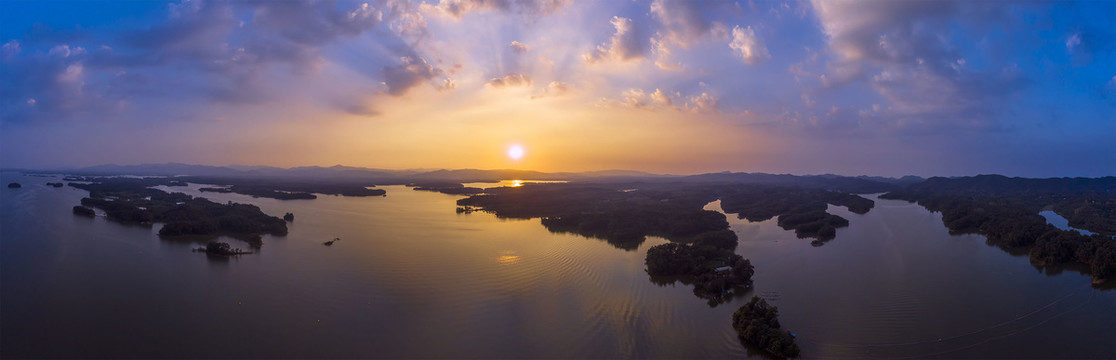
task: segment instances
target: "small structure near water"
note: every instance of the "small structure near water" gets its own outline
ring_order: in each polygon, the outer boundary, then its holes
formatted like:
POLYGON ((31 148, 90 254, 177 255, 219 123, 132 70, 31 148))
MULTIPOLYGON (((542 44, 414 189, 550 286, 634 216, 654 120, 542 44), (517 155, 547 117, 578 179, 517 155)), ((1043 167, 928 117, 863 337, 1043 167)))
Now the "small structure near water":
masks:
POLYGON ((206 253, 207 255, 222 256, 228 257, 246 254, 250 254, 253 252, 234 248, 230 244, 223 242, 214 242, 210 241, 207 246, 194 249, 193 251, 206 253))

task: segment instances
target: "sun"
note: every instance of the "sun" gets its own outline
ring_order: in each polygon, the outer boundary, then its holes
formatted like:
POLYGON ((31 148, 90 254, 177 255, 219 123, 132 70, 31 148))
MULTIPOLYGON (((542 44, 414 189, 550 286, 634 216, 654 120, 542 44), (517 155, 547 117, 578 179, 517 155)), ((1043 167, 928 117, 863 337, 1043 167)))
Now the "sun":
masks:
POLYGON ((514 160, 518 160, 525 155, 525 151, 522 146, 517 144, 509 147, 507 151, 507 155, 514 160))

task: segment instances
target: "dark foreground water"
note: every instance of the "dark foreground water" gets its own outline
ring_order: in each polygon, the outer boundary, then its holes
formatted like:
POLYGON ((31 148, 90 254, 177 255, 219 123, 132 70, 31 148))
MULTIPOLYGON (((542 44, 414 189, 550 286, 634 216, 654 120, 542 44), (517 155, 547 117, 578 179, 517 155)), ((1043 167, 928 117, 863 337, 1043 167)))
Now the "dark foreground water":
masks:
MULTIPOLYGON (((69 211, 87 192, 68 187, 57 189, 42 185, 57 178, 27 177, 5 172, 0 181, 24 183, 21 189, 0 188, 0 357, 177 357, 181 358, 404 357, 600 358, 605 357, 757 357, 735 339, 730 315, 747 297, 711 309, 685 286, 654 286, 642 269, 646 249, 665 240, 651 238, 635 251, 621 251, 599 240, 547 232, 538 221, 505 221, 483 213, 455 214, 455 196, 385 186, 388 197, 360 198, 321 196, 317 200, 283 201, 230 194, 204 194, 212 200, 254 203, 273 216, 292 211, 296 217, 287 237, 266 237, 261 253, 223 261, 189 251, 200 244, 158 239, 155 228, 131 227, 107 221, 73 216, 69 211), (343 239, 330 248, 320 243, 336 237, 343 239)), ((851 220, 832 242, 816 248, 770 221, 755 223, 731 219, 742 241, 737 252, 751 259, 757 270, 754 293, 779 306, 783 326, 797 333, 804 358, 868 357, 1005 358, 1116 358, 1116 292, 1092 289, 1088 277, 1075 272, 1042 274, 1023 256, 1013 256, 985 244, 981 236, 949 236, 939 215, 905 202, 877 200, 877 207, 864 216, 831 206, 830 211, 851 220)), ((171 189, 198 195, 197 186, 171 189)), ((716 201, 706 208, 720 210, 716 201)))

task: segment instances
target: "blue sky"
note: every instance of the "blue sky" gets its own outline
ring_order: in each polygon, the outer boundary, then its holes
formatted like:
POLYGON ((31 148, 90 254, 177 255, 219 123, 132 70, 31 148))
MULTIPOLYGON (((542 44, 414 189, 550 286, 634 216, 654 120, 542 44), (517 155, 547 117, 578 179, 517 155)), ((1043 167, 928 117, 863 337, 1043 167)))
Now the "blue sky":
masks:
POLYGON ((989 173, 1035 177, 1116 175, 1116 25, 1116 2, 758 1, 383 0, 379 1, 2 1, 0 9, 0 164, 5 167, 57 167, 117 163, 173 162, 288 166, 341 164, 385 168, 528 168, 549 171, 628 169, 673 173, 752 171, 805 174, 962 175, 989 173), (527 151, 522 160, 505 157, 505 149, 518 143, 527 151))

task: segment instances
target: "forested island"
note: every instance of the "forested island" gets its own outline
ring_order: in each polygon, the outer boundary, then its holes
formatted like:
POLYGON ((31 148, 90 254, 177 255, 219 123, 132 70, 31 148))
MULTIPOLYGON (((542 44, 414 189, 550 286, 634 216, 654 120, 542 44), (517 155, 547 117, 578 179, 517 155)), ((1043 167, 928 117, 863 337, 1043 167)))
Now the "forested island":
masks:
POLYGON ((759 297, 752 297, 750 301, 738 309, 733 315, 733 327, 737 332, 739 337, 743 342, 760 348, 773 355, 784 358, 793 358, 799 356, 800 350, 796 343, 794 334, 781 329, 781 325, 778 320, 778 309, 759 297))
POLYGON ((813 237, 820 241, 832 239, 836 228, 848 225, 847 220, 825 212, 827 202, 845 205, 855 212, 863 213, 872 208, 873 202, 855 195, 825 190, 771 185, 649 182, 645 183, 592 183, 536 184, 488 189, 484 193, 459 200, 459 212, 488 211, 502 218, 541 218, 542 225, 552 232, 564 232, 602 239, 620 249, 635 250, 647 236, 660 236, 673 242, 649 248, 645 261, 648 273, 657 284, 669 284, 677 281, 693 285, 695 295, 710 300, 712 305, 725 301, 738 290, 749 287, 754 270, 750 262, 734 252, 738 242, 723 213, 703 209, 704 205, 720 198, 725 212, 740 212, 740 217, 763 220, 778 216, 783 229, 794 229, 800 237, 813 237))
POLYGON ((814 238, 813 245, 818 246, 835 237, 837 228, 849 226, 848 220, 826 212, 828 204, 846 206, 852 213, 865 214, 875 205, 873 201, 850 193, 793 187, 754 185, 739 185, 730 188, 729 194, 721 198, 722 209, 727 213, 738 213, 740 218, 752 221, 764 221, 777 216, 777 224, 785 230, 794 230, 798 238, 814 238))
POLYGON ((370 189, 374 182, 323 179, 289 178, 240 178, 193 176, 176 177, 177 180, 201 184, 227 186, 225 187, 207 187, 200 190, 210 192, 235 193, 257 197, 275 198, 281 200, 314 199, 320 194, 360 197, 377 196, 385 196, 387 191, 380 189, 370 189))
POLYGON ((1033 263, 1041 267, 1083 264, 1083 271, 1093 276, 1095 284, 1110 280, 1116 275, 1116 203, 1116 177, 1043 179, 1009 178, 997 175, 982 175, 973 177, 953 178, 934 178, 880 196, 889 199, 899 199, 918 203, 930 210, 942 213, 943 222, 953 234, 977 233, 985 236, 990 244, 1009 250, 1027 251, 1033 263), (1068 219, 1071 226, 1097 233, 1089 237, 1073 231, 1061 230, 1049 224, 1038 213, 1043 210, 1052 210, 1068 219))
MULTIPOLYGON (((287 234, 286 222, 282 219, 263 213, 257 206, 230 202, 222 204, 180 193, 168 193, 150 187, 158 185, 167 185, 168 180, 164 178, 95 178, 86 180, 92 183, 69 183, 70 186, 89 191, 91 196, 81 199, 81 206, 101 208, 108 218, 121 223, 149 226, 156 222, 166 223, 159 231, 159 236, 170 237, 197 235, 211 237, 226 235, 246 241, 254 247, 262 247, 262 235, 267 234, 282 236, 287 234)), ((86 211, 75 207, 74 212, 86 215, 86 211)))
POLYGON ((209 187, 198 188, 200 192, 235 193, 257 197, 261 197, 272 198, 280 200, 313 199, 317 199, 316 195, 306 192, 279 191, 264 187, 260 187, 239 185, 235 185, 227 188, 209 187))
POLYGON ((438 192, 451 195, 473 195, 478 194, 484 191, 484 189, 473 187, 467 187, 460 183, 444 182, 427 182, 423 183, 414 183, 406 185, 408 186, 412 186, 415 191, 429 191, 438 192))

